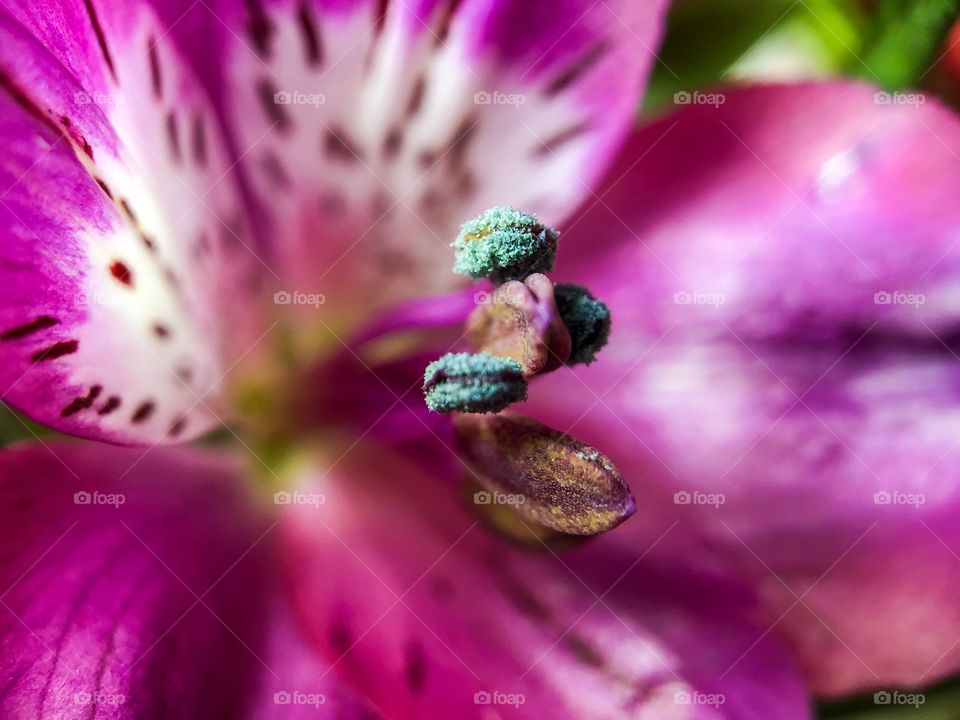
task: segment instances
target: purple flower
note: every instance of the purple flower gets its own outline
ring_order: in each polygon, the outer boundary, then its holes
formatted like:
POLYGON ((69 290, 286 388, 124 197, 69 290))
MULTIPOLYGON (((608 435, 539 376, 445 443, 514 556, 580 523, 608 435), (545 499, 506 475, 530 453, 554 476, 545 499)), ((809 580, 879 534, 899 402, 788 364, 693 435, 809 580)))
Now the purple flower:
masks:
MULTIPOLYGON (((952 608, 959 591, 956 376, 958 124, 937 103, 878 103, 870 87, 841 83, 736 89, 706 104, 686 95, 681 110, 631 135, 634 112, 656 48, 665 3, 622 0, 186 1, 37 0, 0 9, 0 212, 2 216, 0 370, 3 400, 40 423, 84 440, 41 439, 0 452, 2 716, 16 718, 490 717, 806 718, 811 695, 929 683, 960 665, 960 625, 952 608), (637 513, 618 528, 583 545, 523 503, 620 490, 619 474, 525 476, 538 455, 510 433, 541 426, 499 415, 510 434, 428 412, 417 389, 426 363, 462 346, 468 315, 492 288, 462 290, 449 245, 462 221, 500 204, 524 208, 561 231, 553 280, 585 285, 612 308, 611 341, 589 368, 561 366, 493 324, 471 322, 469 331, 520 354, 516 373, 555 369, 531 380, 523 413, 603 449, 632 488, 637 513), (506 492, 461 486, 479 464, 506 492), (219 427, 228 442, 177 448, 219 427)), ((541 277, 508 287, 523 331, 561 347, 550 285, 541 277)), ((604 469, 610 462, 582 442, 544 432, 552 448, 604 469)), ((619 495, 610 527, 635 508, 619 495)))

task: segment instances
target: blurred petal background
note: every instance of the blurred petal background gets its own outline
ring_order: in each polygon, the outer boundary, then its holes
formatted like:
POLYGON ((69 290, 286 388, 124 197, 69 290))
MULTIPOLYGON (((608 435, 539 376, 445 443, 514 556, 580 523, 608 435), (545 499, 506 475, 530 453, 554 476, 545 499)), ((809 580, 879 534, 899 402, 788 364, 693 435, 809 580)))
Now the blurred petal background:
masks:
MULTIPOLYGON (((813 78, 856 77, 889 92, 918 89, 934 95, 960 111, 960 0, 674 0, 666 34, 638 120, 655 118, 684 103, 685 94, 753 82, 790 82, 813 78)), ((960 678, 940 683, 915 696, 913 704, 894 701, 887 693, 853 697, 820 706, 819 718, 894 720, 901 718, 943 719, 960 717, 960 678)), ((0 404, 0 445, 52 434, 0 404)), ((216 435, 205 442, 217 443, 216 435)))
MULTIPOLYGON (((643 117, 655 117, 683 102, 684 93, 752 82, 791 82, 814 78, 857 77, 887 92, 919 89, 936 96, 956 108, 960 108, 960 0, 676 0, 670 14, 667 32, 642 110, 643 117)), ((905 718, 940 720, 960 718, 960 677, 928 689, 909 702, 882 692, 820 706, 818 717, 851 720, 899 720, 905 718)))

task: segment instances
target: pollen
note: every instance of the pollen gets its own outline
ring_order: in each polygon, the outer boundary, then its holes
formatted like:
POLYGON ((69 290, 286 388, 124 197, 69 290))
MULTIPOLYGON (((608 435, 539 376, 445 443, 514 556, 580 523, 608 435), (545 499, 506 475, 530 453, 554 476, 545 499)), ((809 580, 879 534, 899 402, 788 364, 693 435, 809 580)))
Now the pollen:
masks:
POLYGON ((572 343, 572 350, 567 364, 591 364, 596 358, 596 354, 607 344, 611 328, 611 314, 606 304, 592 296, 588 290, 575 284, 557 284, 554 289, 555 298, 560 315, 570 334, 572 343))
POLYGON ((533 273, 548 272, 555 262, 559 232, 543 224, 534 216, 509 207, 495 207, 464 224, 452 245, 456 255, 453 269, 456 273, 470 276, 475 279, 488 278, 498 284, 512 280, 520 280, 533 273))
POLYGON ((427 365, 423 387, 427 406, 434 412, 494 413, 502 410, 511 404, 525 400, 527 396, 527 384, 520 364, 514 360, 485 353, 450 353, 427 365))

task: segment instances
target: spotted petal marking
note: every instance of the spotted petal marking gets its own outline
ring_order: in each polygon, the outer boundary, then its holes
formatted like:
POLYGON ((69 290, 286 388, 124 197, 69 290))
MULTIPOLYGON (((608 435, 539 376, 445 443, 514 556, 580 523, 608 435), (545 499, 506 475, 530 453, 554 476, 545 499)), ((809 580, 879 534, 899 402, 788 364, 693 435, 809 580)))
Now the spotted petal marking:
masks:
POLYGON ((537 213, 548 223, 562 219, 584 196, 632 118, 639 89, 651 63, 663 3, 604 2, 590 7, 571 1, 421 0, 417 2, 276 2, 227 3, 218 13, 236 34, 227 38, 219 90, 254 190, 267 211, 287 259, 290 282, 326 292, 328 305, 347 305, 363 291, 366 306, 399 293, 450 288, 452 252, 448 246, 459 223, 489 207, 509 203, 537 213))
POLYGON ((242 350, 228 350, 223 340, 227 326, 233 339, 246 337, 233 319, 243 306, 252 259, 244 244, 244 218, 232 180, 224 177, 230 163, 218 135, 215 114, 153 14, 139 5, 99 16, 90 3, 18 6, 19 20, 0 10, 0 129, 5 145, 0 164, 0 210, 3 244, 0 254, 0 273, 5 289, 0 307, 0 398, 41 422, 70 433, 121 443, 171 442, 200 434, 217 421, 223 372, 242 350))

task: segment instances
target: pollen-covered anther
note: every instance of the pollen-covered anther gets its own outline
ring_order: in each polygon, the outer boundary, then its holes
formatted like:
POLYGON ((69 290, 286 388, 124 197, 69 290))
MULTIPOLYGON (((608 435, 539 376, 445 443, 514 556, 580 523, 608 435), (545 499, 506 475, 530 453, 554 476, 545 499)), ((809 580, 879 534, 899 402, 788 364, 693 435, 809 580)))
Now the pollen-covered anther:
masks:
POLYGON ((555 298, 558 309, 564 323, 569 332, 572 343, 568 364, 591 364, 596 358, 596 354, 608 343, 611 327, 611 314, 606 304, 595 298, 586 288, 573 284, 557 284, 554 289, 555 298))
POLYGON ((513 403, 525 400, 527 395, 527 383, 519 363, 512 359, 499 357, 485 353, 450 353, 427 365, 423 388, 427 405, 431 411, 442 413, 458 412, 463 413, 497 413, 513 403))
POLYGON ((620 473, 609 459, 594 448, 576 439, 528 418, 511 414, 492 416, 457 416, 454 421, 458 449, 478 480, 491 495, 491 501, 507 502, 521 515, 531 521, 563 533, 574 535, 593 535, 613 529, 636 511, 635 501, 620 473))
POLYGON ((488 278, 498 284, 511 280, 520 280, 531 274, 550 271, 555 263, 558 232, 542 223, 534 216, 509 207, 495 207, 463 225, 452 246, 455 250, 454 272, 470 276, 476 279, 488 278))
POLYGON ((562 319, 555 300, 553 283, 544 274, 534 274, 522 281, 510 281, 497 288, 470 316, 467 323, 468 340, 476 350, 515 360, 521 365, 525 377, 559 368, 568 360, 571 350, 571 337, 562 319))

